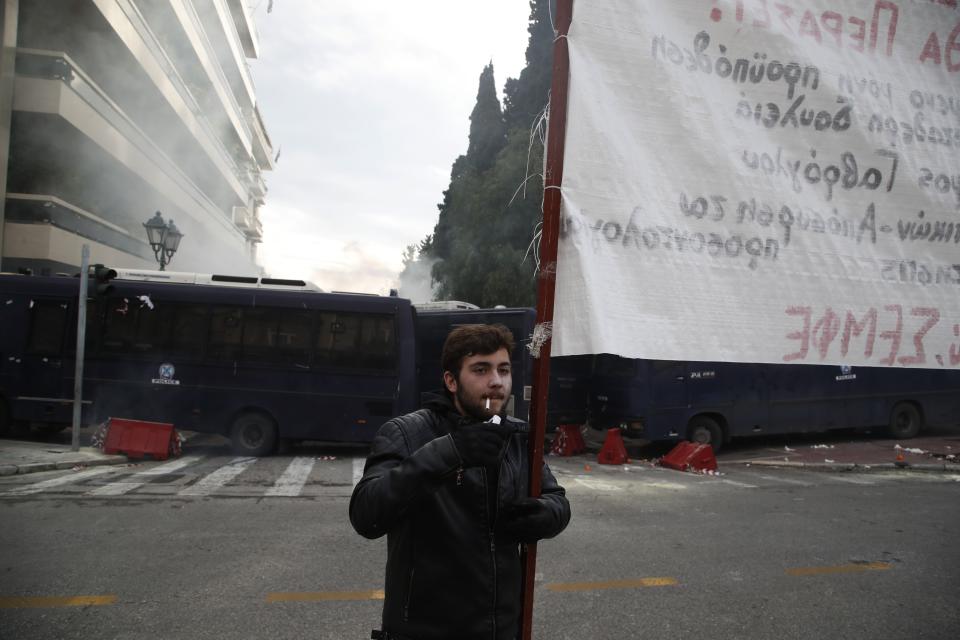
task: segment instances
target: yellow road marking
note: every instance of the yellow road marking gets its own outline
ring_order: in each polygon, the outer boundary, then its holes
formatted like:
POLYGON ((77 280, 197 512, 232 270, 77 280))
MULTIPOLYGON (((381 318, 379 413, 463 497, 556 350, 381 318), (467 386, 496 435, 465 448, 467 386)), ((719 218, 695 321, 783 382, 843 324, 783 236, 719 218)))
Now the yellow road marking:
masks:
POLYGON ((597 582, 563 583, 553 583, 545 585, 546 589, 557 592, 567 592, 644 587, 673 586, 677 585, 678 581, 674 578, 664 577, 654 577, 626 580, 621 580, 597 582))
POLYGON ((83 596, 61 597, 0 597, 0 609, 43 608, 78 606, 97 606, 114 604, 118 598, 114 594, 104 596, 83 596))
POLYGON ((870 563, 859 563, 835 566, 796 568, 786 570, 787 575, 798 576, 823 575, 845 573, 854 573, 881 570, 887 570, 893 567, 891 564, 886 562, 872 562, 870 563))
POLYGON ((331 601, 350 601, 373 600, 384 600, 384 590, 370 590, 368 591, 314 592, 304 592, 272 593, 268 594, 266 600, 268 603, 277 602, 308 602, 331 601))

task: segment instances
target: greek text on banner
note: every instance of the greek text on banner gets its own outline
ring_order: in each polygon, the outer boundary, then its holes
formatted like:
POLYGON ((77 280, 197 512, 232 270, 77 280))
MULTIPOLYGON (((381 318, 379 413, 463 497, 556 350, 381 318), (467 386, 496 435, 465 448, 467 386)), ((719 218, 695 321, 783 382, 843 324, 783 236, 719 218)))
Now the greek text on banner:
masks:
POLYGON ((570 80, 552 354, 606 353, 653 359, 960 368, 960 7, 955 0, 846 1, 838 0, 675 0, 669 3, 637 0, 576 0, 569 34, 570 80))

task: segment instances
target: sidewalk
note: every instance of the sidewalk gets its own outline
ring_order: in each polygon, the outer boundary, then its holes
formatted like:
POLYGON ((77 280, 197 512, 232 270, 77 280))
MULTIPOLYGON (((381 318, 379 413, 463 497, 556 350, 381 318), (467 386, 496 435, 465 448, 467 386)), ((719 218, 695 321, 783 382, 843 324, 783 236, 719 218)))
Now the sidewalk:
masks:
POLYGON ((948 434, 923 436, 903 441, 885 438, 872 438, 868 435, 852 436, 843 438, 825 437, 819 442, 807 435, 802 442, 775 447, 721 451, 717 463, 771 466, 797 467, 828 470, 873 469, 910 469, 918 471, 950 471, 960 473, 960 434, 953 432, 948 434))
MULTIPOLYGON (((725 444, 717 456, 718 465, 722 468, 726 465, 788 467, 830 471, 845 470, 874 470, 907 469, 918 471, 960 472, 960 429, 936 429, 913 439, 900 441, 867 432, 861 433, 825 433, 739 438, 725 444), (897 460, 898 453, 902 455, 902 461, 897 460)), ((634 461, 655 459, 669 451, 672 445, 664 443, 653 444, 643 440, 623 438, 628 454, 634 461)), ((589 429, 586 435, 587 455, 595 456, 602 445, 606 434, 589 429)))
MULTIPOLYGON (((107 455, 91 447, 82 447, 76 452, 71 451, 71 445, 47 442, 36 442, 24 440, 0 440, 0 476, 5 476, 62 469, 82 468, 103 465, 123 464, 129 462, 125 455, 107 455)), ((87 441, 84 436, 80 442, 87 441)))

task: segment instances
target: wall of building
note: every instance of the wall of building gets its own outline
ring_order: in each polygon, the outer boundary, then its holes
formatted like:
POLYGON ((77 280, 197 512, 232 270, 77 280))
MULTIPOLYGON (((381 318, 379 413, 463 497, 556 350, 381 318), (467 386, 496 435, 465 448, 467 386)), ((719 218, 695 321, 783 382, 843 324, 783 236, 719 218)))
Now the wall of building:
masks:
POLYGON ((257 273, 256 248, 262 234, 257 212, 267 193, 262 173, 271 169, 272 151, 260 118, 245 56, 257 51, 251 25, 241 3, 224 0, 33 0, 18 7, 16 67, 9 120, 9 158, 3 200, 9 212, 0 226, 10 237, 0 242, 5 263, 40 265, 44 271, 79 264, 79 245, 91 245, 91 261, 119 267, 144 268, 154 260, 142 225, 158 210, 185 234, 170 268, 223 273, 257 273))
MULTIPOLYGON (((0 0, 0 248, 4 243, 4 235, 5 205, 13 93, 14 72, 17 41, 17 30, 19 6, 19 0, 0 0)), ((3 263, 3 252, 0 250, 0 271, 6 268, 3 263)))

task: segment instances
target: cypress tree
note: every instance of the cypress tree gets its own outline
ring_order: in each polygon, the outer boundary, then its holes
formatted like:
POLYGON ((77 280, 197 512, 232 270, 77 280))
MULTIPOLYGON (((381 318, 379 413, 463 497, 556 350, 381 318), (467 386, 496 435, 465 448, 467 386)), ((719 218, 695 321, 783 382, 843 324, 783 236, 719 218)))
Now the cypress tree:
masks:
POLYGON ((500 102, 497 96, 494 78, 494 69, 491 61, 483 70, 480 76, 476 104, 470 116, 471 123, 467 156, 469 166, 479 172, 485 171, 492 166, 497 155, 506 143, 506 128, 500 102))
POLYGON ((529 129, 547 103, 551 81, 554 32, 551 20, 552 12, 555 8, 555 0, 530 0, 530 17, 528 23, 529 38, 526 53, 526 64, 518 79, 507 79, 504 90, 505 119, 510 130, 516 127, 529 129))

